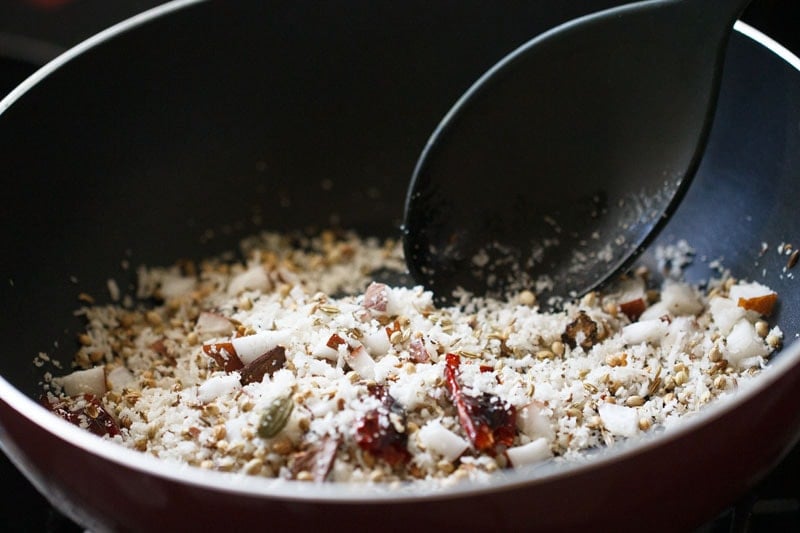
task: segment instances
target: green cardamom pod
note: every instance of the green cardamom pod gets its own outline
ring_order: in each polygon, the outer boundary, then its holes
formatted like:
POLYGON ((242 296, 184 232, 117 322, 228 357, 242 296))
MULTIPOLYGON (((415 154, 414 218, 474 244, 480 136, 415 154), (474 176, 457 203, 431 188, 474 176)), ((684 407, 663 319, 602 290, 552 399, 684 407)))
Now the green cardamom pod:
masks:
POLYGON ((290 395, 275 400, 264 410, 261 416, 258 428, 258 435, 263 438, 272 438, 282 431, 286 425, 294 407, 294 403, 290 395))

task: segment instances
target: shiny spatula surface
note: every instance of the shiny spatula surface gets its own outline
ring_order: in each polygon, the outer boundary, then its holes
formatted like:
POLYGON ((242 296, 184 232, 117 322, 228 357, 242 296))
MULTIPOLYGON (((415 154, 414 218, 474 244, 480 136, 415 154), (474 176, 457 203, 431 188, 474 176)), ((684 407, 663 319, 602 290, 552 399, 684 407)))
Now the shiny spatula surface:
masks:
POLYGON ((577 296, 600 287, 632 264, 674 211, 698 167, 713 116, 727 42, 735 20, 750 0, 653 0, 629 4, 574 20, 541 34, 500 61, 466 92, 441 122, 421 154, 405 200, 404 247, 410 274, 443 301, 453 300, 453 291, 460 288, 479 295, 500 296, 523 289, 532 289, 543 301, 577 296))

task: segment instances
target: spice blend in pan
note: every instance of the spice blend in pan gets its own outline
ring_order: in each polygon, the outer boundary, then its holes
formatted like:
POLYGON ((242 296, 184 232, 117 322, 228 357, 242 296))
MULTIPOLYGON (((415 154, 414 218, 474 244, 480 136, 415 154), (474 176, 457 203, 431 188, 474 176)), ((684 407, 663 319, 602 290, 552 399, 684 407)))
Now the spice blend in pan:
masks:
MULTIPOLYGON (((396 241, 361 238, 351 233, 324 232, 310 238, 266 233, 242 241, 242 262, 217 258, 165 267, 140 267, 135 297, 119 297, 111 306, 88 303, 80 311, 87 321, 75 359, 75 370, 51 369, 46 375, 44 401, 55 413, 103 437, 160 458, 214 470, 311 481, 376 482, 418 480, 450 483, 549 460, 566 461, 584 458, 587 451, 666 428, 744 386, 758 374, 783 337, 781 331, 767 322, 778 295, 763 285, 723 275, 700 289, 669 276, 659 282, 640 269, 601 294, 591 293, 552 312, 539 307, 534 293, 525 290, 504 301, 461 295, 458 305, 439 308, 426 290, 375 281, 375 273, 405 272, 401 248, 396 241)), ((50 358, 41 353, 36 364, 49 364, 50 358)))

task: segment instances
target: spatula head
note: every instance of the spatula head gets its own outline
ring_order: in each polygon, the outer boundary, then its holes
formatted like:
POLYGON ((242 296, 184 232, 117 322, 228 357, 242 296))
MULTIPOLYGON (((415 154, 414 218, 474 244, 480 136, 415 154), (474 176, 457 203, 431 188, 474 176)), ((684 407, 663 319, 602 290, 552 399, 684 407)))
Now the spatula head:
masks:
POLYGON ((467 92, 440 124, 421 155, 407 196, 404 226, 405 251, 411 275, 445 301, 452 300, 453 290, 460 288, 482 295, 499 296, 528 287, 543 297, 572 297, 597 288, 631 264, 674 210, 699 164, 713 114, 724 51, 733 20, 704 17, 696 2, 655 1, 632 4, 572 21, 532 40, 492 68, 467 92))

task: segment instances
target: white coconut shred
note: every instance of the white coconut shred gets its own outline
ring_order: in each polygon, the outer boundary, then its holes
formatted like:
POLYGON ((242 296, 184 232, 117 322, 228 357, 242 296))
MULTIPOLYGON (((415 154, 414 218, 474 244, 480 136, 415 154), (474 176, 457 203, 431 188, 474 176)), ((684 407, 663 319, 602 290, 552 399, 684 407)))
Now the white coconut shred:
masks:
POLYGON ((754 378, 780 343, 783 333, 767 321, 778 295, 759 283, 725 277, 711 282, 703 289, 669 278, 653 291, 645 271, 626 277, 605 294, 591 293, 556 312, 540 310, 534 294, 525 290, 507 301, 464 297, 458 306, 437 308, 429 291, 373 281, 374 271, 405 271, 401 247, 392 240, 363 239, 348 233, 325 232, 310 238, 265 233, 242 242, 243 263, 215 259, 163 268, 141 268, 137 296, 158 304, 87 305, 80 310, 87 320, 72 373, 46 381, 49 405, 59 415, 121 445, 165 459, 203 468, 262 476, 318 481, 460 480, 547 460, 577 460, 590 450, 674 424, 754 378))

